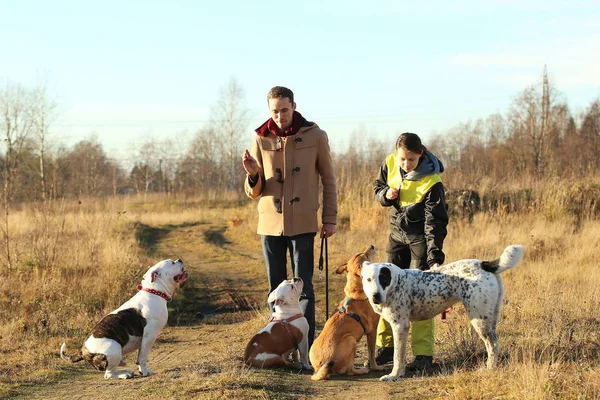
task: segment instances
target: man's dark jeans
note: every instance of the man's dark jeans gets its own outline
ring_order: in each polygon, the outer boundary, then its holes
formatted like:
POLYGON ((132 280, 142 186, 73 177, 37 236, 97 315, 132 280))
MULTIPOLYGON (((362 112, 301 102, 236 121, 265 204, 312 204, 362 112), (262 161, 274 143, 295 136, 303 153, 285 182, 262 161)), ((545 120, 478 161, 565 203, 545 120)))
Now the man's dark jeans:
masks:
MULTIPOLYGON (((312 281, 314 268, 314 240, 316 233, 307 233, 294 236, 273 236, 261 235, 261 240, 269 284, 269 293, 275 289, 283 281, 288 279, 287 270, 287 255, 289 250, 292 269, 294 277, 300 277, 303 281, 303 293, 300 299, 300 305, 309 324, 309 328, 308 339, 310 348, 314 340, 315 330, 315 299, 312 281)), ((273 304, 269 303, 271 310, 273 310, 273 304)))

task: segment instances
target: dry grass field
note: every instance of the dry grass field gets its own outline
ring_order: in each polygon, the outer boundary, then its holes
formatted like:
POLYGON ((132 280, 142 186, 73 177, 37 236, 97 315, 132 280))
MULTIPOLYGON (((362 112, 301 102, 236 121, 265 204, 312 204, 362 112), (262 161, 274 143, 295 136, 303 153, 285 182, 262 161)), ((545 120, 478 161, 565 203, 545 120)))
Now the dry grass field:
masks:
MULTIPOLYGON (((499 369, 485 370, 485 348, 480 340, 472 337, 462 305, 457 307, 446 322, 436 321, 436 362, 440 367, 435 374, 410 376, 393 383, 380 382, 381 371, 357 378, 337 377, 323 382, 311 382, 309 374, 285 370, 261 371, 246 368, 240 361, 246 341, 266 323, 266 279, 256 224, 255 203, 243 198, 220 199, 122 198, 23 206, 10 214, 12 269, 2 266, 0 285, 0 398, 81 399, 148 398, 188 399, 236 398, 240 399, 355 398, 544 399, 600 398, 600 222, 586 219, 574 230, 572 218, 534 213, 476 214, 472 222, 452 218, 445 246, 448 261, 464 258, 495 259, 509 243, 527 245, 524 261, 516 268, 503 274, 506 291, 501 321, 498 329, 501 352, 499 369), (109 382, 84 362, 70 365, 57 357, 60 344, 65 340, 71 352, 81 346, 95 322, 133 295, 145 269, 163 258, 182 258, 192 274, 169 305, 169 322, 150 354, 151 377, 109 382)), ((344 200, 340 206, 340 231, 329 240, 329 287, 330 313, 343 298, 344 278, 331 272, 357 251, 372 243, 379 251, 378 260, 382 260, 388 231, 387 212, 374 204, 356 204, 344 200)), ((318 331, 325 321, 325 284, 315 271, 318 331)), ((365 361, 366 345, 362 340, 357 363, 365 361)), ((135 355, 129 355, 127 368, 134 368, 135 355)))

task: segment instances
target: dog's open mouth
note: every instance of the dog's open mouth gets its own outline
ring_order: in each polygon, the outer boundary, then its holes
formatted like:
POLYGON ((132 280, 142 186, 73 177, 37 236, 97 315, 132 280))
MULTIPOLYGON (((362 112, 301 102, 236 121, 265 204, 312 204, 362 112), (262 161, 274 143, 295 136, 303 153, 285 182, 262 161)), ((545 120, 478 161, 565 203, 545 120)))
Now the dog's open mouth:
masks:
POLYGON ((174 281, 177 283, 180 283, 188 279, 188 272, 184 270, 181 274, 179 274, 174 277, 174 281))

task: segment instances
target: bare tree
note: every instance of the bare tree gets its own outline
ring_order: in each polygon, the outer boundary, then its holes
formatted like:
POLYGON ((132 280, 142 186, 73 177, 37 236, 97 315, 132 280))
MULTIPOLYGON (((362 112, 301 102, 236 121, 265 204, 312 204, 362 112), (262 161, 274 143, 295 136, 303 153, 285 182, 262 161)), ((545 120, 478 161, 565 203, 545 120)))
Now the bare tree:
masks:
POLYGON ((149 137, 139 145, 135 153, 135 157, 138 161, 136 164, 137 168, 135 169, 136 173, 135 179, 138 181, 138 188, 143 190, 144 196, 149 192, 159 190, 160 182, 156 179, 161 177, 162 155, 159 150, 162 147, 155 138, 149 137))
POLYGON ((221 89, 219 100, 213 110, 213 122, 218 136, 222 138, 226 138, 224 149, 224 157, 227 161, 227 168, 229 175, 229 190, 232 191, 235 186, 235 180, 236 176, 240 176, 241 163, 239 161, 241 154, 239 144, 248 122, 248 110, 243 107, 244 92, 235 78, 231 78, 227 86, 221 89))
POLYGON ((544 70, 542 90, 537 86, 532 86, 524 90, 514 103, 511 112, 511 118, 513 139, 517 147, 523 146, 520 150, 523 158, 522 162, 527 165, 533 160, 533 169, 538 178, 542 177, 548 161, 547 159, 549 151, 553 143, 551 139, 557 120, 556 116, 560 109, 555 106, 558 93, 548 82, 546 70, 544 70))
POLYGON ((166 148, 169 149, 166 154, 165 169, 165 182, 166 186, 165 190, 170 194, 177 195, 177 193, 183 189, 182 181, 180 175, 186 155, 184 149, 188 149, 190 145, 190 140, 186 131, 181 131, 172 138, 165 142, 166 148))
POLYGON ((48 192, 46 171, 45 166, 45 159, 47 147, 48 130, 50 125, 53 120, 56 107, 56 103, 48 98, 46 91, 46 85, 42 84, 33 91, 33 102, 31 110, 32 115, 31 117, 34 131, 37 137, 39 161, 39 172, 41 187, 41 198, 45 201, 48 192))
POLYGON ((583 116, 580 132, 581 141, 586 144, 582 149, 587 157, 585 161, 588 165, 589 170, 595 175, 600 169, 600 160, 598 156, 600 152, 600 100, 596 99, 589 107, 583 116))
POLYGON ((0 130, 4 146, 3 169, 2 167, 3 189, 2 203, 4 215, 2 227, 3 241, 1 248, 9 273, 15 265, 15 255, 11 247, 11 235, 9 221, 10 207, 15 197, 18 185, 18 176, 21 165, 21 155, 32 130, 31 109, 31 93, 19 85, 8 85, 5 89, 0 91, 0 130))
POLYGON ((485 121, 486 131, 486 143, 487 147, 494 146, 506 139, 506 127, 504 119, 502 115, 498 113, 491 115, 487 117, 485 121))
POLYGON ((220 156, 222 153, 219 148, 219 142, 214 139, 216 135, 213 127, 205 127, 198 131, 188 146, 188 150, 179 164, 177 181, 180 189, 192 189, 196 194, 199 190, 218 189, 223 189, 223 175, 221 166, 222 160, 220 156))
POLYGON ((171 194, 175 191, 175 178, 176 172, 181 161, 182 155, 177 153, 175 149, 181 149, 182 147, 177 143, 176 139, 167 139, 162 144, 162 149, 168 149, 168 151, 164 151, 161 156, 162 161, 159 168, 160 186, 160 191, 171 194))
POLYGON ((71 194, 77 196, 98 196, 112 193, 112 180, 110 174, 110 162, 97 138, 93 135, 87 140, 82 140, 76 144, 66 158, 69 167, 63 179, 68 180, 69 189, 71 194))

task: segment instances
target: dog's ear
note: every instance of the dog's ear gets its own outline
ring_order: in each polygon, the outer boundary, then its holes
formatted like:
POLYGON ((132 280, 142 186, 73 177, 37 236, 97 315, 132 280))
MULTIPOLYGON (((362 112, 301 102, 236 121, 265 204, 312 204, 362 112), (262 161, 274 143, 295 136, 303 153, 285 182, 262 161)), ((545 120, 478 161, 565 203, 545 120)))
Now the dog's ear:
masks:
POLYGON ((156 270, 158 269, 156 268, 151 268, 151 269, 147 271, 147 272, 143 277, 143 279, 150 282, 154 282, 156 278, 160 276, 160 272, 156 270))
POLYGON ((268 302, 273 303, 275 303, 277 299, 277 289, 275 289, 269 294, 268 298, 268 302))
POLYGON ((362 269, 365 263, 369 263, 369 259, 367 255, 368 254, 362 254, 359 259, 355 263, 359 273, 360 274, 362 273, 362 269))
POLYGON ((268 298, 268 302, 278 306, 286 303, 284 299, 280 297, 278 297, 278 290, 276 289, 269 294, 268 298))
POLYGON ((379 276, 378 277, 380 285, 383 289, 385 289, 390 285, 391 281, 391 272, 390 268, 386 267, 382 267, 379 272, 379 276))
POLYGON ((338 267, 335 272, 337 274, 341 274, 346 271, 347 271, 347 263, 338 267))
POLYGON ((154 282, 156 278, 156 277, 160 277, 161 275, 159 271, 155 270, 154 270, 151 275, 151 282, 154 282))

